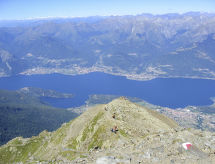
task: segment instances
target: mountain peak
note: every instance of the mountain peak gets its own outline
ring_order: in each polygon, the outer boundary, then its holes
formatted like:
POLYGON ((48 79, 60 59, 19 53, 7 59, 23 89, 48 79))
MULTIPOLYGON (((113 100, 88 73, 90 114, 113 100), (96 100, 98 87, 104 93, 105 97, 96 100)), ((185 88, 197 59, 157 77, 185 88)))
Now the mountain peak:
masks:
POLYGON ((105 106, 105 107, 111 114, 115 113, 116 117, 115 119, 122 122, 119 123, 128 124, 129 126, 133 126, 132 128, 138 128, 144 131, 154 131, 171 130, 169 129, 178 127, 177 123, 174 121, 155 111, 146 108, 131 102, 127 99, 123 97, 114 100, 105 106))
POLYGON ((98 163, 106 161, 113 163, 121 162, 122 163, 154 162, 159 161, 168 162, 173 160, 183 164, 188 156, 191 161, 202 158, 207 161, 215 160, 215 158, 209 155, 214 151, 215 137, 211 133, 184 129, 180 127, 172 120, 156 112, 131 102, 124 97, 120 97, 107 104, 99 105, 90 108, 76 119, 64 124, 57 130, 51 133, 46 131, 43 132, 38 136, 26 139, 19 137, 12 140, 0 148, 0 159, 3 159, 3 163, 20 162, 34 162, 38 161, 51 162, 59 162, 64 163, 73 161, 75 163, 98 163), (183 152, 182 142, 193 144, 191 143, 198 143, 194 150, 194 154, 191 155, 191 159, 189 153, 183 152))

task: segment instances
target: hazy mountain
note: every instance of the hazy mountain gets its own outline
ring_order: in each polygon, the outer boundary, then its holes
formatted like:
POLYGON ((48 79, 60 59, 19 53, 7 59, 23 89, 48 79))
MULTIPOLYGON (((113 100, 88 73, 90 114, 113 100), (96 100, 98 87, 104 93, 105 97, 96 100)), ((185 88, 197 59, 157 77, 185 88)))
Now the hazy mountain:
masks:
POLYGON ((176 122, 157 112, 133 103, 122 97, 107 104, 97 106, 89 109, 76 119, 64 124, 57 130, 53 132, 44 131, 37 136, 30 138, 24 138, 18 137, 10 141, 6 144, 0 147, 0 158, 2 163, 9 163, 14 162, 21 163, 48 163, 95 163, 99 164, 110 163, 181 163, 215 163, 214 150, 215 150, 214 143, 215 145, 214 133, 190 129, 184 129, 177 125, 176 122), (115 133, 110 130, 116 125, 118 129, 115 133), (182 143, 188 143, 187 150, 183 147, 182 143))
POLYGON ((24 20, 22 24, 15 21, 13 25, 9 25, 3 22, 0 29, 0 76, 8 76, 18 74, 43 74, 50 73, 77 74, 98 71, 107 72, 107 73, 124 75, 133 79, 149 79, 159 77, 179 77, 202 78, 210 78, 215 79, 215 14, 192 12, 183 14, 173 14, 157 15, 145 14, 134 16, 117 16, 101 17, 79 18, 57 18, 37 20, 24 20))

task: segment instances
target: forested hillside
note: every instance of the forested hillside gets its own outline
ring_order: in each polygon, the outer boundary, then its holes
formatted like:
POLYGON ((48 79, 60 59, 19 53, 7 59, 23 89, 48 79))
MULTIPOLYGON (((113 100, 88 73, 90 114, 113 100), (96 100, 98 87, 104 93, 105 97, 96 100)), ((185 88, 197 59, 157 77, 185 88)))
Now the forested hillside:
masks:
MULTIPOLYGON (((24 92, 23 90, 15 91, 10 91, 0 90, 0 144, 3 144, 17 136, 29 137, 37 135, 44 130, 52 131, 60 127, 62 123, 67 122, 76 117, 78 115, 74 113, 65 109, 60 109, 49 106, 45 103, 40 101, 39 94, 40 93, 35 91, 41 91, 41 89, 35 89, 37 88, 29 90, 32 92, 24 92)), ((51 93, 48 90, 47 93, 51 93)), ((45 92, 45 90, 42 91, 45 92)))

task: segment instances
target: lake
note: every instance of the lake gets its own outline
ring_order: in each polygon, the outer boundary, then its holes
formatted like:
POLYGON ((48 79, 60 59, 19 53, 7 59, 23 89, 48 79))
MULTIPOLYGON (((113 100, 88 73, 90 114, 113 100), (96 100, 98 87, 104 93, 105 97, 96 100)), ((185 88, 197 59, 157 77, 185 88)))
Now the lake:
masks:
POLYGON ((185 107, 189 105, 193 105, 197 106, 208 105, 213 104, 209 97, 215 97, 215 80, 195 79, 173 78, 166 78, 164 79, 160 78, 147 81, 141 81, 129 80, 122 76, 116 76, 99 72, 92 73, 74 76, 68 75, 56 74, 24 76, 24 75, 10 77, 6 77, 0 78, 0 89, 15 90, 25 87, 37 87, 45 89, 50 89, 65 93, 71 93, 75 95, 75 97, 71 99, 56 99, 58 100, 50 99, 48 100, 52 105, 62 107, 75 107, 83 105, 88 98, 89 95, 94 94, 110 94, 114 95, 135 97, 140 98, 152 104, 168 107, 174 108, 185 107))

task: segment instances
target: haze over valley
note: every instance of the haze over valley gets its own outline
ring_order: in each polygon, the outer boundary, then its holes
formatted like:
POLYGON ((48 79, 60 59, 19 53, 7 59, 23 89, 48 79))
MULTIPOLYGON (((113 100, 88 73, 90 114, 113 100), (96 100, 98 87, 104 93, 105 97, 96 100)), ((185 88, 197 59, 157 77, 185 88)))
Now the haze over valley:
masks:
POLYGON ((215 158, 215 0, 191 0, 187 1, 155 0, 114 0, 102 1, 94 0, 90 1, 86 0, 73 1, 67 0, 39 0, 35 1, 23 0, 16 0, 12 1, 0 1, 0 164, 58 163, 99 164, 127 164, 158 163, 215 164, 215 158))
POLYGON ((91 72, 103 72, 111 74, 125 76, 130 79, 139 80, 149 80, 155 78, 168 78, 181 77, 192 78, 215 79, 215 59, 214 55, 215 49, 215 14, 195 12, 191 12, 183 14, 169 14, 161 15, 143 14, 135 16, 116 16, 77 18, 58 18, 12 21, 0 21, 0 76, 11 76, 21 74, 25 75, 58 73, 71 75, 84 74, 91 72))

